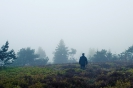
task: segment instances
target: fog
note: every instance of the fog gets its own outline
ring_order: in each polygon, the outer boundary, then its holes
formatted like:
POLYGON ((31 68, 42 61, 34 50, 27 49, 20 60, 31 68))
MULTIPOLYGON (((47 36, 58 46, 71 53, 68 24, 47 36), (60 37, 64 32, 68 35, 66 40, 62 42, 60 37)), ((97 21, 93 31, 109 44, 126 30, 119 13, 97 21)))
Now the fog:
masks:
POLYGON ((50 59, 50 61, 52 61, 53 55, 53 53, 59 42, 62 38, 64 40, 65 44, 69 49, 73 48, 77 50, 75 57, 78 59, 82 52, 84 52, 87 56, 88 54, 89 48, 93 48, 97 50, 105 49, 107 50, 111 50, 112 53, 120 53, 122 52, 130 46, 133 45, 133 0, 91 0, 93 1, 87 0, 0 0, 0 46, 2 46, 8 39, 9 43, 9 49, 14 49, 17 53, 19 49, 23 48, 30 47, 37 50, 39 46, 40 47, 41 47, 45 50, 46 54, 50 59))

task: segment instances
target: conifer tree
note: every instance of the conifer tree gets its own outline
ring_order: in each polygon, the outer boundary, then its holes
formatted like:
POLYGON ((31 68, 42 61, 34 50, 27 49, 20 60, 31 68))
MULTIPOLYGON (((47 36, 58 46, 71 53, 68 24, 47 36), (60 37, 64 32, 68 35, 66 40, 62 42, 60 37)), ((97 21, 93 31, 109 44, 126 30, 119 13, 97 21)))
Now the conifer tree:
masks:
POLYGON ((61 39, 58 46, 56 48, 54 54, 54 58, 53 59, 55 64, 67 63, 68 59, 68 49, 65 45, 64 41, 61 39))
POLYGON ((2 46, 0 50, 0 61, 1 59, 0 63, 1 61, 1 65, 4 65, 12 63, 15 58, 16 60, 16 56, 15 53, 13 49, 9 51, 8 50, 9 46, 7 45, 9 45, 8 40, 5 44, 5 45, 2 46))

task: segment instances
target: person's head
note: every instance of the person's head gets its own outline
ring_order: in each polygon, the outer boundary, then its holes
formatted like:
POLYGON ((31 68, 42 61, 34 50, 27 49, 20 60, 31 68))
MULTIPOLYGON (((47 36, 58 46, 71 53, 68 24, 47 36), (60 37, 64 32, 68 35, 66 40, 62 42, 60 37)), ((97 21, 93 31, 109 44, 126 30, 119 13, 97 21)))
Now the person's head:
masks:
POLYGON ((83 56, 86 54, 82 53, 82 57, 83 56))

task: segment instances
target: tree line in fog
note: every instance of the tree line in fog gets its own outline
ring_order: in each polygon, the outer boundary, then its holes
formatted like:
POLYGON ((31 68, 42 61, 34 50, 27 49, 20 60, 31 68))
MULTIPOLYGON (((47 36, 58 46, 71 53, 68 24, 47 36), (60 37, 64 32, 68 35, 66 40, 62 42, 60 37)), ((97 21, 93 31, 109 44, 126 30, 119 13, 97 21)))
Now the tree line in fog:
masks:
MULTIPOLYGON (((43 50, 40 46, 36 52, 35 53, 35 49, 31 49, 30 47, 20 49, 16 54, 13 49, 9 51, 9 49, 8 51, 9 45, 8 40, 5 44, 5 45, 2 46, 0 50, 0 65, 2 66, 10 64, 13 66, 31 66, 44 65, 48 64, 49 58, 46 54, 44 50, 43 50)), ((90 50, 89 54, 88 58, 87 56, 89 62, 97 62, 114 61, 130 61, 128 60, 132 61, 133 59, 133 46, 130 46, 128 49, 123 52, 119 54, 114 54, 110 52, 112 51, 108 51, 104 49, 103 49, 100 51, 96 51, 93 49, 90 50)), ((75 59, 74 55, 76 54, 77 50, 73 48, 69 49, 66 46, 63 40, 61 39, 59 43, 55 49, 54 53, 53 62, 55 64, 70 63, 74 63, 79 62, 75 59)))

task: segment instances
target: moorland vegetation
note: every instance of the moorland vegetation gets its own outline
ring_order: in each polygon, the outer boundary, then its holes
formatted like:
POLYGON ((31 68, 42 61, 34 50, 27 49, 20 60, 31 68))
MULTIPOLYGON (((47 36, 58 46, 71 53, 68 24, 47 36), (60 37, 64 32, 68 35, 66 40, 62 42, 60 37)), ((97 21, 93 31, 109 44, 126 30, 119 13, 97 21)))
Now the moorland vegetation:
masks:
POLYGON ((75 63, 76 64, 57 64, 42 66, 31 66, 13 67, 1 67, 0 70, 0 88, 132 88, 133 86, 133 62, 122 62, 118 61, 120 62, 102 62, 88 63, 85 70, 80 69, 80 68, 79 64, 75 63))

